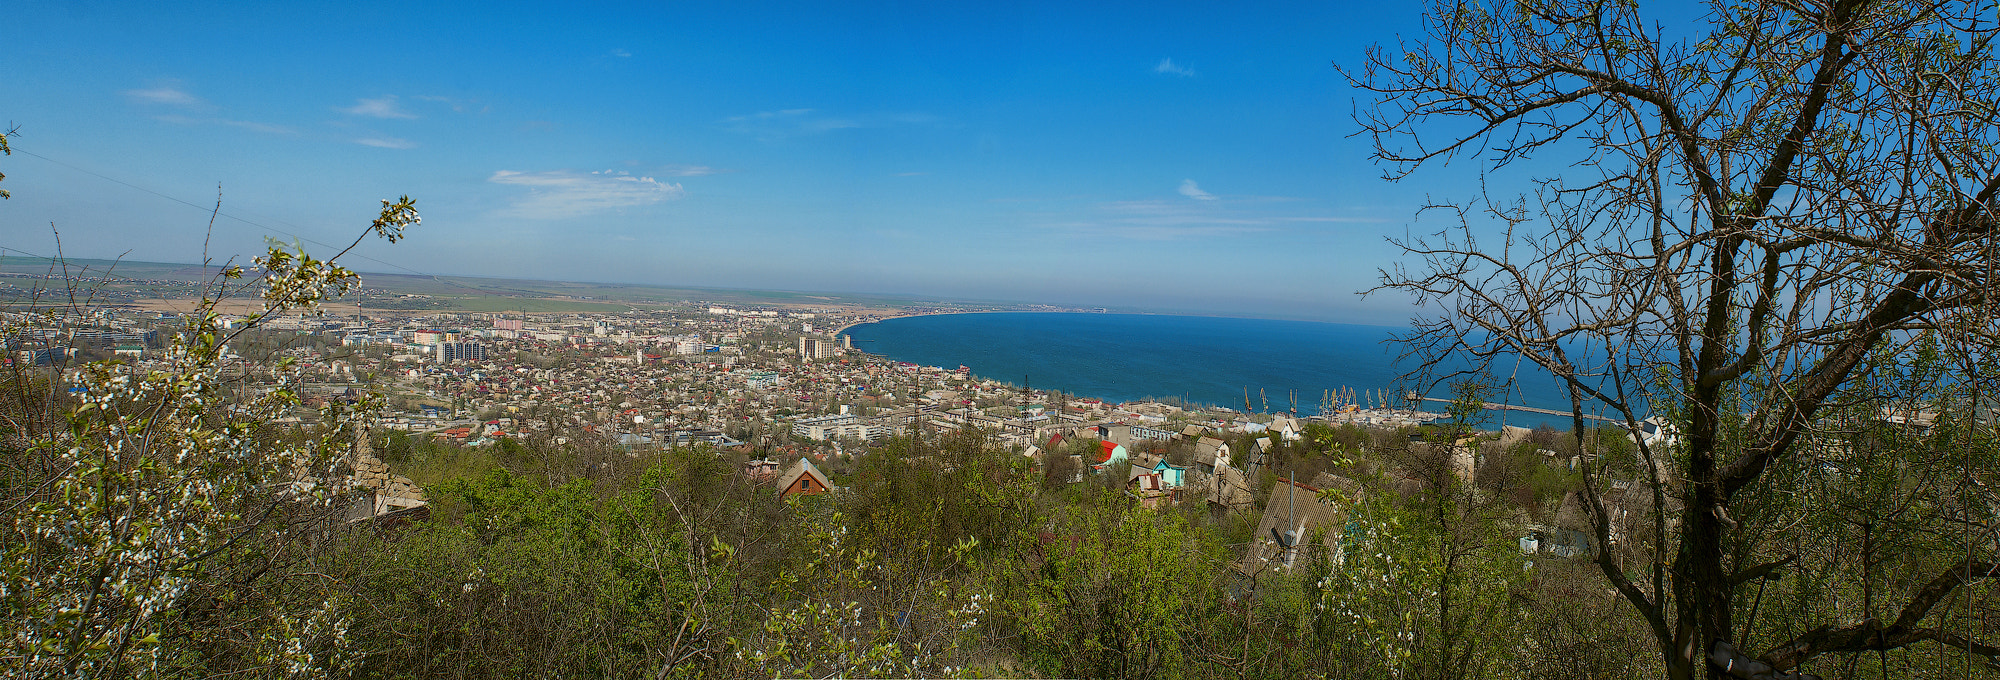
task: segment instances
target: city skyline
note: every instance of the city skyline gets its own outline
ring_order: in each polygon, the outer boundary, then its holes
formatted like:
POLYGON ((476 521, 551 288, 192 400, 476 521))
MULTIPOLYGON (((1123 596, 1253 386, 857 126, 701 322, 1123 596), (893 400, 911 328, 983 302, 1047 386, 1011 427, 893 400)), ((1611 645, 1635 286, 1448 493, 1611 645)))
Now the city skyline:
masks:
POLYGON ((1371 323, 1402 322, 1407 299, 1356 298, 1399 253, 1382 238, 1419 228, 1414 213, 1432 191, 1462 196, 1476 179, 1435 174, 1395 185, 1382 181, 1349 117, 1357 101, 1332 63, 1356 63, 1363 49, 1415 27, 1413 16, 1381 17, 1370 7, 1120 8, 1038 5, 967 10, 921 6, 822 9, 789 4, 579 12, 449 5, 398 13, 380 5, 211 6, 196 12, 118 3, 85 7, 30 3, 12 21, 18 37, 0 50, 22 75, 0 84, 18 153, 4 160, 13 199, 2 205, 22 253, 51 254, 56 227, 67 255, 184 262, 200 258, 206 205, 223 196, 211 250, 222 255, 256 253, 266 237, 331 243, 372 216, 375 199, 411 194, 426 218, 403 245, 359 249, 356 269, 698 287, 814 291, 1060 304, 1371 323))

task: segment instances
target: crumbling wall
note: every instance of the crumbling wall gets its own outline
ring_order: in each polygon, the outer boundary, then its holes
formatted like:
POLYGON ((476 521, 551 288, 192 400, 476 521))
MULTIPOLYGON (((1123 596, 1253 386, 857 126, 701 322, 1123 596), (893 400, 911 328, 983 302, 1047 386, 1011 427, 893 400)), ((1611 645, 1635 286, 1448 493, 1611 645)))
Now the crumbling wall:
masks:
POLYGON ((354 449, 349 460, 352 485, 364 495, 365 511, 358 502, 356 515, 375 516, 401 509, 426 505, 427 497, 423 489, 406 477, 391 473, 387 464, 374 455, 367 428, 357 424, 354 449))

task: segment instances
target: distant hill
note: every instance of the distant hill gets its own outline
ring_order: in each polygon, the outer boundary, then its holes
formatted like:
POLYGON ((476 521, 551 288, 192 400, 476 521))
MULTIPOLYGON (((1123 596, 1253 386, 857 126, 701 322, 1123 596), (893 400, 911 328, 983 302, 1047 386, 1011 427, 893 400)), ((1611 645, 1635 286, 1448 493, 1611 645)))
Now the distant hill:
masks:
MULTIPOLYGON (((381 309, 556 312, 565 311, 623 311, 632 305, 663 306, 692 301, 745 305, 812 305, 896 309, 917 307, 976 310, 1046 308, 1019 303, 943 300, 855 294, 615 284, 512 278, 419 275, 361 271, 364 287, 373 294, 363 302, 366 307, 381 309), (391 298, 408 295, 428 298, 391 298)), ((214 275, 216 268, 192 264, 76 258, 54 266, 48 258, 0 255, 0 280, 20 281, 19 276, 40 277, 52 275, 79 281, 104 282, 105 292, 118 297, 184 297, 214 275)), ((18 297, 21 288, 7 288, 0 299, 18 297)))

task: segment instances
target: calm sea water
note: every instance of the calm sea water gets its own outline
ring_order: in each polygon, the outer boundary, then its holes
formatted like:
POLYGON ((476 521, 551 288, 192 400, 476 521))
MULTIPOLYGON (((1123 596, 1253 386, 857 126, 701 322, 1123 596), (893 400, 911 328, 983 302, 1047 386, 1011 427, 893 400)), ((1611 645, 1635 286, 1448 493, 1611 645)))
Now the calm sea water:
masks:
MULTIPOLYGON (((1193 402, 1243 409, 1246 390, 1252 410, 1290 411, 1294 392, 1300 414, 1315 414, 1324 391, 1350 387, 1355 393, 1398 390, 1397 348, 1389 342, 1395 327, 1273 320, 1155 315, 1041 313, 995 313, 908 317, 850 327, 855 348, 906 362, 954 368, 964 364, 977 376, 1119 402, 1151 397, 1177 397, 1193 402)), ((1506 401, 1541 408, 1564 408, 1567 404, 1549 375, 1523 366, 1518 388, 1506 401)), ((1509 411, 1506 423, 1531 426, 1552 418, 1509 411)))

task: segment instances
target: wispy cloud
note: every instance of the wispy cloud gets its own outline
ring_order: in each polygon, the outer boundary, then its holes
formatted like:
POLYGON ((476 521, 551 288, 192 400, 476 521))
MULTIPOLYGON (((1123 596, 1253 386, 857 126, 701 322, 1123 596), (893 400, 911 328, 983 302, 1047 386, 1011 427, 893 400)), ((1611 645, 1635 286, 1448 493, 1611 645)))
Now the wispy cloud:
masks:
POLYGON ((240 128, 268 134, 287 135, 296 134, 296 130, 286 126, 250 121, 245 121, 205 116, 189 116, 172 114, 154 116, 155 120, 180 125, 221 125, 240 128))
POLYGON ((1183 77, 1193 77, 1197 75, 1195 71, 1191 69, 1177 64, 1170 58, 1164 58, 1154 67, 1153 71, 1158 74, 1164 74, 1175 75, 1183 77))
POLYGON ((764 141, 772 141, 794 136, 818 134, 840 129, 860 127, 859 123, 850 119, 818 115, 811 108, 798 108, 733 116, 723 119, 724 127, 731 131, 750 135, 764 141))
POLYGON ((128 90, 122 92, 129 98, 142 103, 172 106, 191 109, 207 107, 207 102, 183 89, 172 84, 160 84, 152 87, 128 90))
POLYGON ((122 92, 128 98, 143 105, 172 107, 183 112, 157 114, 151 117, 159 121, 179 125, 219 125, 239 128, 267 134, 289 135, 298 133, 292 127, 262 122, 231 119, 213 115, 218 107, 180 87, 175 80, 145 88, 126 90, 122 92))
POLYGON ((391 149, 406 149, 413 148, 415 144, 405 139, 381 136, 354 139, 354 143, 373 147, 391 149))
POLYGON ((1388 221, 1382 218, 1364 217, 1309 217, 1284 217, 1274 218, 1279 221, 1290 222, 1323 223, 1383 223, 1388 221))
POLYGON ((1050 227, 1082 234, 1139 240, 1171 240, 1265 232, 1274 229, 1268 220, 1234 215, 1211 205, 1162 200, 1111 201, 1098 204, 1085 219, 1052 223, 1050 227))
POLYGON ((1308 223, 1375 223, 1383 220, 1365 217, 1273 214, 1282 202, 1275 202, 1268 197, 1229 198, 1210 195, 1188 182, 1183 184, 1181 193, 1199 200, 1157 199, 1102 202, 1090 206, 1074 218, 1046 223, 1044 227, 1080 235, 1135 240, 1179 240, 1250 235, 1274 232, 1295 232, 1312 229, 1308 223))
POLYGON ((899 177, 907 177, 924 176, 930 174, 927 172, 903 172, 899 173, 895 173, 894 176, 899 177))
POLYGON ((287 135, 296 133, 295 129, 285 126, 258 122, 223 119, 214 119, 216 123, 228 126, 237 127, 263 133, 287 135))
POLYGON ((632 53, 622 48, 614 48, 609 52, 613 56, 623 58, 628 58, 632 56, 632 53))
POLYGON ((726 171, 707 166, 693 165, 682 165, 676 164, 661 166, 659 171, 661 175, 677 177, 684 177, 703 176, 721 173, 726 171))
POLYGON ((583 173, 571 171, 530 172, 501 170, 489 177, 488 182, 526 188, 527 194, 516 199, 506 214, 527 219, 557 219, 651 204, 682 198, 686 193, 680 184, 661 182, 652 177, 636 176, 622 171, 610 170, 583 173))
POLYGON ((722 120, 724 129, 753 136, 761 141, 775 141, 791 137, 816 135, 843 129, 888 127, 906 125, 934 125, 942 122, 939 117, 924 112, 909 112, 853 116, 834 116, 809 108, 799 108, 761 112, 727 117, 722 120))
POLYGON ((1193 179, 1184 179, 1176 191, 1182 195, 1196 200, 1209 201, 1217 200, 1217 197, 1199 188, 1198 184, 1193 179))
POLYGON ((428 95, 415 95, 412 99, 427 102, 443 104, 456 113, 464 113, 471 111, 484 114, 491 110, 491 104, 482 104, 475 100, 467 100, 444 96, 428 95))
POLYGON ((419 117, 402 109, 395 95, 387 95, 380 98, 372 99, 360 98, 354 106, 336 109, 351 115, 387 119, 414 119, 419 117))

